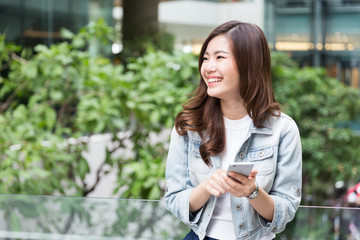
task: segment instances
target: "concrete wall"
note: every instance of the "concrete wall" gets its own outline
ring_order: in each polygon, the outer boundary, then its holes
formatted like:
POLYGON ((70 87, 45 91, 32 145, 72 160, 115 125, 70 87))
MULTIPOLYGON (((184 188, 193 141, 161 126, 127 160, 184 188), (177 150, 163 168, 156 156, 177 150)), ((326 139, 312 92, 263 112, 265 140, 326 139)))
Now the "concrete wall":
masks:
POLYGON ((185 40, 198 39, 204 39, 210 32, 213 28, 227 21, 236 20, 253 23, 257 24, 262 29, 264 25, 264 0, 256 0, 248 2, 217 2, 195 1, 177 1, 161 2, 159 5, 159 21, 161 25, 165 27, 166 30, 174 34, 179 39, 185 40))

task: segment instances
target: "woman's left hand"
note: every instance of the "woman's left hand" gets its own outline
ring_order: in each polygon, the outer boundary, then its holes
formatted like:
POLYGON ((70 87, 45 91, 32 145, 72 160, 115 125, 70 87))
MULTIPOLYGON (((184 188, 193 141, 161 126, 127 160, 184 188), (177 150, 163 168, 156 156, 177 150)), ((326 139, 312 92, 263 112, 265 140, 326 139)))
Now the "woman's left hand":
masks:
POLYGON ((232 171, 228 174, 227 178, 224 179, 225 181, 228 185, 225 190, 235 197, 248 197, 256 188, 255 182, 256 178, 257 170, 253 169, 248 177, 245 176, 232 171))

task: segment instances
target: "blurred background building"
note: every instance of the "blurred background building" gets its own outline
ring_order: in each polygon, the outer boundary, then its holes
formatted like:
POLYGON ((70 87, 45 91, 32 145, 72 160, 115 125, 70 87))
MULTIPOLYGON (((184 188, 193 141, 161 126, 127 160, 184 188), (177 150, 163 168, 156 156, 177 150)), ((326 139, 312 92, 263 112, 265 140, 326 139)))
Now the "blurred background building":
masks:
MULTIPOLYGON (((175 35, 176 46, 186 51, 198 52, 202 42, 209 32, 216 26, 226 21, 234 19, 254 23, 260 26, 264 31, 269 41, 270 48, 275 51, 285 51, 301 66, 321 66, 326 68, 329 75, 355 88, 359 88, 360 84, 360 0, 348 0, 196 0, 182 0, 168 1, 160 0, 158 6, 158 18, 159 24, 162 29, 175 35)), ((116 23, 120 23, 123 16, 123 0, 63 0, 59 1, 51 0, 0 0, 0 32, 6 32, 8 41, 12 41, 25 46, 33 46, 39 43, 48 45, 61 40, 60 29, 64 27, 75 32, 92 20, 102 17, 109 24, 119 28, 116 23)), ((121 46, 114 45, 113 49, 115 53, 121 50, 121 46)))
POLYGON ((113 21, 112 18, 113 0, 96 1, 82 0, 63 0, 59 1, 53 0, 0 0, 0 33, 6 33, 7 40, 25 46, 33 46, 40 43, 48 45, 61 40, 60 29, 64 27, 72 31, 76 32, 82 27, 86 25, 91 20, 100 17, 104 18, 110 25, 113 21))
POLYGON ((288 52, 301 66, 322 66, 326 68, 329 75, 355 88, 359 88, 360 50, 360 1, 342 0, 268 0, 266 4, 264 27, 270 46, 273 50, 288 52))

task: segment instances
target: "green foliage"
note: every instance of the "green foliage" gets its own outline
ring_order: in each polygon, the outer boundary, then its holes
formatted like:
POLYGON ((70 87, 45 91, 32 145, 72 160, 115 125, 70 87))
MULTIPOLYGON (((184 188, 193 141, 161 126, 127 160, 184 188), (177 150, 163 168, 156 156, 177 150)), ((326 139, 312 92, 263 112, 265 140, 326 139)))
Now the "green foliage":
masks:
POLYGON ((156 131, 160 131, 164 127, 172 127, 173 118, 181 109, 180 103, 184 102, 188 94, 194 89, 194 84, 198 78, 198 74, 196 69, 197 63, 192 55, 188 55, 178 52, 172 55, 159 51, 155 52, 150 52, 144 56, 135 60, 128 64, 128 68, 133 76, 132 79, 132 90, 127 105, 134 113, 136 117, 143 120, 140 127, 151 128, 156 131))
POLYGON ((176 114, 180 109, 187 93, 191 91, 197 78, 196 61, 193 55, 178 52, 173 54, 153 50, 142 57, 131 60, 126 72, 121 65, 114 66, 109 59, 91 52, 93 40, 106 45, 112 40, 113 31, 100 20, 83 28, 77 35, 67 30, 61 31, 68 41, 49 46, 39 45, 35 47, 35 54, 27 59, 22 58, 23 52, 19 47, 5 43, 5 36, 1 34, 0 41, 1 52, 0 59, 1 66, 0 99, 0 193, 40 194, 44 195, 61 194, 80 196, 86 196, 96 188, 98 182, 114 167, 119 169, 119 185, 117 189, 123 197, 129 197, 159 199, 163 193, 164 164, 167 151, 166 145, 168 134, 159 141, 157 136, 165 128, 171 128, 176 114), (92 186, 87 185, 85 179, 90 170, 83 153, 87 150, 88 140, 93 134, 106 134, 111 136, 112 146, 106 148, 106 157, 97 170, 96 183, 92 186), (125 154, 116 154, 120 151, 129 151, 133 153, 130 157, 125 154), (148 137, 152 134, 155 142, 148 137))
MULTIPOLYGON (((80 112, 77 108, 85 99, 91 90, 87 91, 86 85, 90 82, 96 80, 101 71, 94 73, 95 66, 99 68, 113 65, 108 60, 101 57, 90 57, 88 53, 80 50, 74 44, 65 42, 49 47, 41 45, 36 46, 35 51, 38 53, 28 60, 22 59, 12 49, 8 48, 9 58, 3 57, 6 62, 4 69, 10 72, 4 75, 1 91, 0 119, 1 125, 0 147, 1 175, 0 189, 2 193, 45 194, 43 195, 58 193, 65 194, 70 192, 75 195, 83 196, 87 190, 84 181, 89 168, 81 153, 86 147, 86 143, 77 139, 75 144, 69 143, 69 138, 83 136, 82 125, 78 126, 80 112)), ((114 73, 114 67, 106 75, 116 83, 117 78, 109 75, 114 73)), ((96 86, 99 94, 105 92, 107 87, 96 86)), ((97 124, 94 130, 101 130, 97 124)), ((82 31, 79 36, 86 38, 82 31)), ((103 29, 109 27, 102 25, 103 29)), ((73 39, 79 38, 78 34, 73 39)))
POLYGON ((145 34, 140 36, 136 36, 136 38, 131 40, 132 41, 127 40, 124 44, 124 48, 120 55, 121 60, 126 66, 129 59, 134 58, 141 57, 147 54, 148 51, 159 51, 167 53, 172 54, 174 50, 174 42, 175 38, 173 34, 167 32, 162 30, 157 30, 149 34, 145 34))
POLYGON ((335 181, 342 180, 346 182, 357 181, 359 173, 357 166, 360 164, 360 136, 355 135, 353 131, 347 127, 347 123, 357 118, 360 114, 360 91, 346 86, 335 79, 327 77, 324 69, 318 68, 309 68, 297 69, 294 65, 284 54, 278 53, 272 54, 273 64, 273 77, 274 87, 278 101, 283 104, 283 110, 295 119, 298 125, 300 130, 303 152, 303 164, 304 196, 312 196, 314 203, 323 204, 324 200, 334 197, 333 194, 335 181))
MULTIPOLYGON (((121 65, 115 65, 107 58, 93 53, 91 49, 94 41, 108 45, 113 39, 113 30, 100 21, 90 24, 76 34, 63 30, 66 41, 50 46, 38 45, 34 50, 35 54, 5 42, 5 35, 0 36, 0 146, 0 193, 47 194, 69 194, 79 196, 86 196, 96 188, 98 182, 114 168, 118 170, 118 185, 116 190, 122 197, 158 199, 162 196, 164 188, 164 175, 169 133, 176 115, 181 109, 181 105, 195 87, 199 77, 195 55, 178 52, 155 51, 154 48, 148 48, 146 54, 140 57, 128 59, 126 69, 121 65), (91 187, 86 184, 85 179, 90 170, 83 153, 87 150, 88 139, 95 134, 108 134, 113 144, 106 148, 106 158, 102 160, 97 175, 96 183, 91 187), (127 150, 130 154, 124 154, 127 150)), ((334 79, 328 78, 323 69, 315 68, 298 69, 284 54, 272 53, 272 72, 277 99, 283 106, 283 110, 295 119, 299 127, 302 139, 304 166, 304 196, 312 195, 318 203, 331 196, 331 190, 335 180, 357 180, 359 159, 359 138, 347 127, 347 123, 360 115, 359 91, 345 86, 334 79)))
MULTIPOLYGON (((326 239, 330 239, 334 237, 334 232, 332 228, 334 227, 334 219, 338 213, 332 209, 310 208, 301 208, 297 211, 296 218, 287 225, 285 231, 277 235, 277 239, 305 239, 309 240, 326 239)), ((343 232, 342 228, 339 232, 343 232)))
POLYGON ((103 238, 116 239, 133 239, 181 239, 189 229, 186 225, 176 220, 175 216, 167 210, 163 201, 127 199, 63 197, 24 195, 2 195, 0 198, 0 211, 2 218, 6 223, 1 225, 2 229, 9 232, 25 232, 29 234, 44 235, 36 239, 54 239, 54 235, 59 239, 64 239, 60 235, 82 236, 76 239, 99 239, 103 238))
POLYGON ((142 57, 135 59, 128 64, 128 75, 131 79, 131 84, 129 88, 127 101, 124 103, 130 112, 131 123, 127 126, 133 133, 130 138, 134 145, 133 149, 134 157, 128 160, 129 165, 117 165, 123 175, 119 180, 119 187, 128 186, 127 190, 123 193, 125 197, 146 197, 152 199, 158 199, 163 193, 163 188, 158 189, 164 179, 165 169, 165 160, 167 153, 166 148, 169 134, 160 134, 165 129, 169 129, 173 126, 173 122, 176 115, 181 109, 181 103, 185 102, 187 95, 194 89, 194 85, 198 78, 198 74, 196 68, 196 61, 193 55, 185 54, 178 52, 171 55, 160 51, 148 53, 142 57), (128 171, 123 171, 124 167, 128 167, 128 171))

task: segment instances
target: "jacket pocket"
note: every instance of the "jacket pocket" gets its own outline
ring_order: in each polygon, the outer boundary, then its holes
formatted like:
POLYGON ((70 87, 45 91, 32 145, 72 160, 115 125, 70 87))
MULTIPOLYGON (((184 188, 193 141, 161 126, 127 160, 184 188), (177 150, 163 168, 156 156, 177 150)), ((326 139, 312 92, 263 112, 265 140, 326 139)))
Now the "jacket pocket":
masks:
POLYGON ((198 149, 193 149, 190 155, 190 162, 189 164, 192 171, 194 171, 194 173, 205 174, 209 173, 211 170, 211 166, 208 166, 203 160, 200 154, 198 149))
POLYGON ((262 148, 250 149, 248 152, 248 159, 250 162, 254 162, 254 168, 258 170, 258 172, 257 176, 265 176, 270 174, 274 171, 273 148, 274 147, 260 147, 262 148))
POLYGON ((191 178, 195 186, 196 186, 208 178, 211 172, 212 168, 211 166, 206 165, 206 164, 201 157, 198 148, 193 148, 191 152, 190 151, 189 160, 190 178, 191 178))

